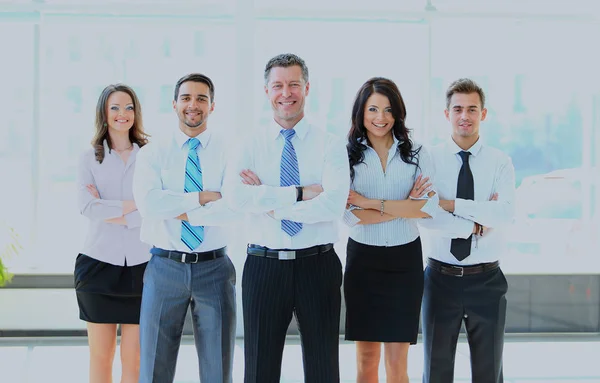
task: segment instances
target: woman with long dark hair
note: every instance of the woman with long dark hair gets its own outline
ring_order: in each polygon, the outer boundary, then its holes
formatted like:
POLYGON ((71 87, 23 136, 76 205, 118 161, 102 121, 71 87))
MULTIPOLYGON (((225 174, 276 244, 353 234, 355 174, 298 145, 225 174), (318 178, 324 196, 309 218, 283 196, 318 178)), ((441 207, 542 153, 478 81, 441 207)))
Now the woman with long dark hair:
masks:
POLYGON ((416 219, 431 217, 439 210, 438 201, 429 181, 431 169, 425 148, 412 142, 406 124, 406 108, 400 92, 393 81, 383 78, 371 78, 358 90, 352 110, 352 123, 348 138, 348 149, 352 183, 344 220, 351 228, 348 242, 344 286, 346 305, 346 339, 356 341, 357 359, 357 382, 366 383, 377 382, 382 342, 384 347, 387 382, 408 383, 407 360, 409 344, 416 344, 423 287, 423 267, 421 246, 416 219))
POLYGON ((139 336, 139 323, 143 275, 150 256, 148 246, 140 241, 140 229, 141 219, 133 199, 132 186, 136 155, 140 148, 147 143, 147 136, 144 132, 140 104, 134 90, 124 84, 108 85, 100 95, 96 110, 95 133, 91 143, 92 147, 84 152, 80 158, 78 179, 80 212, 89 219, 89 229, 83 250, 77 257, 75 264, 75 286, 81 319, 87 322, 88 339, 90 350, 90 383, 112 382, 112 368, 117 340, 117 325, 121 327, 120 351, 122 366, 122 383, 138 382, 140 353, 139 336))

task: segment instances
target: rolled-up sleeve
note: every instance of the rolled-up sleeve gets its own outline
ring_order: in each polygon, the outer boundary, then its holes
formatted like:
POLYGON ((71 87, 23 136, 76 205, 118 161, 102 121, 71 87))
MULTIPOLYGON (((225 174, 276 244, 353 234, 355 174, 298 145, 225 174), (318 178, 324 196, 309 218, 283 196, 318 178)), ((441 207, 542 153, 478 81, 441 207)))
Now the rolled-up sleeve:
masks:
POLYGON ((126 225, 129 229, 139 227, 141 227, 142 221, 141 215, 140 215, 139 211, 136 210, 125 215, 126 225))

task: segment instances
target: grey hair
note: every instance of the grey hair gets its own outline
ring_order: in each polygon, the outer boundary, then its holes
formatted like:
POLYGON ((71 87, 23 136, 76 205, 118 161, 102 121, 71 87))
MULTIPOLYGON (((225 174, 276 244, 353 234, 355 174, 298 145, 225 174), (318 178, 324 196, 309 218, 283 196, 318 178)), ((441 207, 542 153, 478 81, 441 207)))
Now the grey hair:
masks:
POLYGON ((270 59, 267 63, 265 68, 264 75, 265 85, 268 81, 271 69, 275 67, 283 67, 285 68, 293 66, 299 66, 302 71, 302 75, 305 82, 308 83, 309 77, 308 69, 303 59, 298 56, 294 54, 288 53, 283 53, 285 54, 280 54, 270 59))

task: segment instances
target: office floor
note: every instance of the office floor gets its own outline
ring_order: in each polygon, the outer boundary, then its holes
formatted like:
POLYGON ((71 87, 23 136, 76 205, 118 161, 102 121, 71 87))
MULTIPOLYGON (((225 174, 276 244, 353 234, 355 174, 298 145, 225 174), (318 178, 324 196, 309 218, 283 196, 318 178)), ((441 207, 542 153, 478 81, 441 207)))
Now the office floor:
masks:
MULTIPOLYGON (((600 337, 544 338, 531 339, 520 337, 511 338, 507 339, 505 347, 505 383, 572 383, 579 382, 600 383, 600 337)), ((89 354, 85 338, 0 338, 0 381, 7 383, 86 382, 89 354)), ((297 338, 289 338, 284 353, 281 383, 303 382, 301 349, 297 338)), ((192 338, 185 338, 179 356, 175 383, 187 383, 198 382, 197 361, 192 338)), ((355 348, 353 343, 340 341, 340 352, 341 378, 342 382, 355 382, 355 348)), ((470 382, 469 361, 469 351, 465 340, 461 338, 456 359, 455 382, 470 382)), ((411 382, 420 382, 423 350, 421 344, 411 348, 409 356, 409 376, 411 382)), ((237 339, 234 366, 234 383, 243 382, 243 339, 237 339)), ((118 360, 119 356, 117 351, 114 369, 115 382, 119 381, 120 366, 118 360)), ((380 375, 380 382, 385 382, 385 375, 382 368, 380 375)))

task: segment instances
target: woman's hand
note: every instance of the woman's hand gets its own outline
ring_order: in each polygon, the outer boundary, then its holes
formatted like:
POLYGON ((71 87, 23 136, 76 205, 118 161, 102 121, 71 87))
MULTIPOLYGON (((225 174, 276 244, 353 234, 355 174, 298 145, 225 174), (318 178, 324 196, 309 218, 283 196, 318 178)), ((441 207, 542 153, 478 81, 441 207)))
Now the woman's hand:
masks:
POLYGON ((420 174, 417 178, 409 195, 410 198, 420 199, 421 198, 427 193, 432 184, 427 181, 429 181, 429 177, 425 177, 423 178, 420 174))
POLYGON ((99 199, 100 199, 99 193, 94 185, 90 184, 89 183, 86 187, 88 191, 94 198, 99 199))
POLYGON ((369 200, 369 199, 356 192, 352 190, 350 190, 349 195, 347 200, 347 204, 357 206, 364 209, 368 209, 367 204, 369 200))

